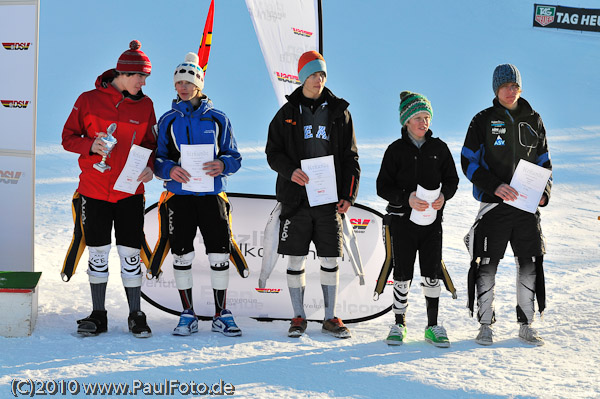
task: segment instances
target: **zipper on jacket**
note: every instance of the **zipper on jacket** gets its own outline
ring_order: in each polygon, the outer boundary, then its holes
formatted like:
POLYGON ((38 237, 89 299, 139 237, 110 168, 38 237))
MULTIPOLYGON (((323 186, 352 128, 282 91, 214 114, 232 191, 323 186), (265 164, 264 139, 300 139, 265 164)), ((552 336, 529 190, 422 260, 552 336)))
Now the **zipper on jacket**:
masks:
MULTIPOLYGON (((414 157, 415 163, 415 175, 414 177, 417 182, 418 182, 419 163, 419 155, 415 155, 414 157)), ((417 150, 420 152, 420 149, 417 150)))
POLYGON ((188 144, 192 144, 190 135, 189 126, 186 126, 186 130, 188 142, 188 144))
POLYGON ((413 144, 411 140, 411 144, 417 149, 417 155, 415 155, 415 182, 416 180, 418 185, 419 177, 420 161, 422 154, 422 146, 425 145, 426 141, 419 147, 414 142, 413 144))
POLYGON ((511 126, 513 142, 511 143, 512 145, 512 170, 511 175, 513 175, 516 169, 516 143, 514 139, 520 139, 515 134, 519 135, 518 134, 518 129, 515 129, 515 121, 510 112, 507 108, 505 111, 511 121, 511 126))

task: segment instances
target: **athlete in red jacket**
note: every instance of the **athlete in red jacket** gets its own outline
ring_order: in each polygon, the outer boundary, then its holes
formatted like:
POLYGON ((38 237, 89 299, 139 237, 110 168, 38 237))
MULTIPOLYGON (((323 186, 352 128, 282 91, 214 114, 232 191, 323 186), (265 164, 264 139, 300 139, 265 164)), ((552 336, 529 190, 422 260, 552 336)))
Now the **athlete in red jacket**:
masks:
POLYGON ((114 223, 117 248, 121 261, 121 275, 129 303, 130 313, 128 321, 130 331, 137 337, 146 337, 152 334, 146 322, 145 315, 140 308, 142 273, 140 265, 140 250, 143 238, 144 200, 144 184, 153 178, 154 154, 148 161, 148 165, 138 177, 139 185, 134 195, 116 190, 114 185, 124 166, 134 144, 150 149, 154 152, 156 145, 156 138, 153 130, 156 123, 152 100, 141 91, 151 71, 150 59, 140 50, 141 44, 136 39, 130 43, 130 48, 120 56, 116 68, 104 72, 96 81, 96 89, 80 94, 63 129, 62 144, 65 149, 79 154, 80 180, 77 191, 81 196, 81 218, 84 235, 89 252, 89 264, 88 273, 92 292, 93 310, 90 316, 78 321, 78 332, 87 335, 95 335, 107 331, 107 316, 104 304, 108 274, 108 256, 111 246, 112 227, 114 223), (111 168, 100 172, 92 166, 101 161, 103 156, 107 154, 107 147, 101 139, 107 136, 107 129, 113 123, 117 124, 113 135, 117 142, 105 161, 111 168))

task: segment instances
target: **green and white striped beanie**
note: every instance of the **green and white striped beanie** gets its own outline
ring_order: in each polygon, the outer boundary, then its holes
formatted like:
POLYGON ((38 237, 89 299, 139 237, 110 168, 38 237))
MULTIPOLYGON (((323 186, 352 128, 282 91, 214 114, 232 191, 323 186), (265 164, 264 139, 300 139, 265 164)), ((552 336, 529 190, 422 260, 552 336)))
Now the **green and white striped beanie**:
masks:
POLYGON ((400 116, 400 122, 403 127, 409 119, 419 112, 428 112, 432 119, 433 113, 431 105, 428 99, 424 96, 420 94, 408 91, 404 91, 400 93, 400 104, 399 108, 400 116))

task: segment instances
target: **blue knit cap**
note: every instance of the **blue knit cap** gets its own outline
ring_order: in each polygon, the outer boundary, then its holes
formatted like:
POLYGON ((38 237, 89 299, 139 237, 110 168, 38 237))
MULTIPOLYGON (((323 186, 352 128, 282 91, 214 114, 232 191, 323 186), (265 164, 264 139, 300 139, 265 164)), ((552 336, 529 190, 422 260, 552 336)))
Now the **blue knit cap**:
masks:
POLYGON ((516 66, 509 64, 501 64, 496 67, 493 74, 493 90, 496 95, 501 85, 508 83, 516 83, 521 88, 522 86, 520 73, 516 66))

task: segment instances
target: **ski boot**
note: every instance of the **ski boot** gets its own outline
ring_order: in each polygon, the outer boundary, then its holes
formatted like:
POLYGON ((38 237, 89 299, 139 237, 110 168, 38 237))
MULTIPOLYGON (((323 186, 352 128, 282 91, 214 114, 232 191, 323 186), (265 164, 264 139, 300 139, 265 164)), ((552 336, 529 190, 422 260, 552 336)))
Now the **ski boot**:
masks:
POLYGON ((84 336, 95 336, 101 333, 107 332, 107 311, 93 310, 91 315, 83 319, 77 321, 78 326, 77 329, 77 333, 84 336))
POLYGON ((192 309, 186 309, 181 313, 178 325, 173 331, 173 335, 184 336, 188 336, 194 333, 198 332, 198 321, 192 309))
POLYGON ((147 338, 152 336, 151 330, 149 326, 147 325, 146 316, 143 311, 134 311, 136 312, 131 312, 128 318, 128 323, 129 331, 137 338, 147 338))
POLYGON ((439 325, 435 325, 427 328, 426 327, 424 335, 426 341, 437 347, 441 347, 445 348, 450 347, 450 342, 447 336, 446 330, 443 326, 439 325))
POLYGON ((213 317, 212 326, 211 330, 214 332, 219 332, 226 336, 231 336, 229 337, 237 336, 241 336, 242 332, 235 322, 232 314, 230 310, 223 309, 219 315, 213 317))
POLYGON ((341 319, 334 317, 334 318, 323 321, 322 332, 333 336, 337 338, 341 338, 343 339, 352 337, 349 330, 343 323, 341 319))
POLYGON ((300 317, 293 318, 290 325, 288 332, 288 337, 298 338, 304 334, 307 327, 307 320, 299 316, 300 317))
POLYGON ((388 335, 385 341, 388 345, 402 345, 406 337, 407 333, 407 329, 404 325, 400 324, 393 324, 388 335))

